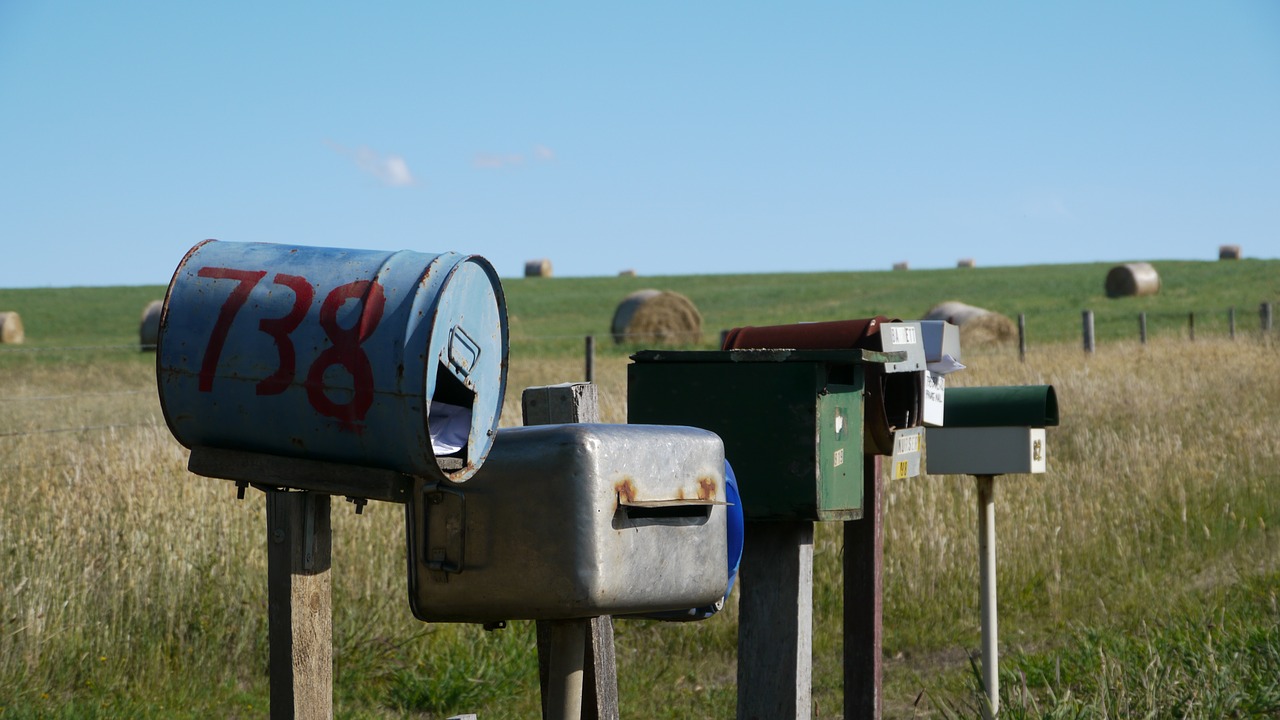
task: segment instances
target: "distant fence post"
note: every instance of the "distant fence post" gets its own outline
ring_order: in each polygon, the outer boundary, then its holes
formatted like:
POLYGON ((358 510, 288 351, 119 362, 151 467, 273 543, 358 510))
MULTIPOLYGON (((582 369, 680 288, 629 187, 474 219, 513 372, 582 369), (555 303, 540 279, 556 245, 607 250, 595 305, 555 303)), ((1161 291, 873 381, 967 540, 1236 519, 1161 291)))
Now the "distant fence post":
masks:
POLYGON ((1229 330, 1229 337, 1232 341, 1236 339, 1236 315, 1234 306, 1230 307, 1228 312, 1229 330))
POLYGON ((1025 317, 1025 313, 1019 313, 1017 322, 1018 330, 1018 335, 1019 353, 1020 361, 1025 363, 1026 353, 1026 338, 1025 317))
POLYGON ((1189 329, 1189 340, 1194 342, 1195 338, 1195 313, 1190 311, 1188 315, 1189 329))
POLYGON ((1269 333, 1272 328, 1272 304, 1269 302, 1265 302, 1260 305, 1259 312, 1262 332, 1269 333))
POLYGON ((1147 341, 1147 316, 1145 312, 1141 312, 1139 315, 1139 321, 1140 343, 1145 345, 1147 341))
POLYGON ((594 382, 595 340, 593 335, 589 335, 585 337, 585 382, 594 382))
POLYGON ((1083 343, 1084 351, 1088 353, 1093 353, 1095 348, 1094 319, 1093 311, 1088 310, 1084 310, 1082 314, 1083 334, 1083 343))

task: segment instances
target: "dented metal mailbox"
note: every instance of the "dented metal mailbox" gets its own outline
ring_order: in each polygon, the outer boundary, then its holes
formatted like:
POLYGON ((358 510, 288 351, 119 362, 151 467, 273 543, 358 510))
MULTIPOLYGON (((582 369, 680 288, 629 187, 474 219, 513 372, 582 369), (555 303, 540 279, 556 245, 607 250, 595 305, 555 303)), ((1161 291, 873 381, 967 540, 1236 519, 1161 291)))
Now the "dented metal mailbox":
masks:
POLYGON ((493 267, 482 257, 455 253, 390 252, 268 244, 207 241, 192 247, 175 271, 164 302, 158 338, 157 374, 161 406, 170 429, 181 444, 380 468, 441 480, 464 482, 484 463, 499 419, 506 380, 508 333, 504 295, 493 267))
POLYGON ((724 445, 714 433, 688 427, 568 424, 501 429, 484 467, 465 485, 418 481, 407 513, 410 601, 414 614, 423 621, 488 622, 516 619, 567 619, 685 609, 713 604, 724 596, 728 582, 724 445))
MULTIPOLYGON (((871 320, 731 330, 722 351, 644 351, 633 355, 628 371, 628 420, 632 423, 670 423, 706 428, 721 436, 736 473, 747 520, 849 520, 861 518, 863 501, 862 464, 863 454, 895 454, 895 433, 919 426, 924 361, 917 324, 871 320), (780 346, 777 350, 750 347, 763 344, 780 346)), ((901 443, 905 461, 919 447, 901 443)))
POLYGON ((944 419, 946 375, 956 370, 962 369, 959 327, 946 321, 919 321, 926 362, 926 370, 924 374, 923 421, 926 426, 944 426, 944 419))
POLYGON ((1044 428, 1059 425, 1059 416, 1055 390, 1051 385, 961 388, 947 390, 946 426, 928 428, 926 432, 926 470, 932 474, 990 475, 1045 472, 1047 453, 1044 428))

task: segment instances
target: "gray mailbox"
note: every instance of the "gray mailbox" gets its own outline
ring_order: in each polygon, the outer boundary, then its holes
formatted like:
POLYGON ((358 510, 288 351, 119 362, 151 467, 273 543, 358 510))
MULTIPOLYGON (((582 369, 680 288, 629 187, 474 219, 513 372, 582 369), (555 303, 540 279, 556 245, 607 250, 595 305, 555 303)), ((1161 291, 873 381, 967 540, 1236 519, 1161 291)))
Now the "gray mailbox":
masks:
POLYGON ((501 429, 483 467, 464 485, 418 480, 408 512, 410 602, 416 616, 423 621, 486 622, 514 619, 556 620, 685 609, 710 605, 724 597, 728 580, 724 447, 718 435, 690 427, 570 424, 501 429))
POLYGON ((1016 473, 1044 473, 1046 468, 1045 427, 1059 425, 1059 414, 1055 391, 1052 385, 956 388, 947 392, 946 426, 927 428, 927 470, 933 474, 973 474, 977 481, 979 533, 982 679, 987 698, 983 711, 984 718, 990 720, 996 716, 999 708, 998 638, 997 602, 996 598, 994 480, 996 475, 1016 473))
POLYGON ((926 365, 924 376, 923 404, 922 419, 926 426, 944 426, 944 408, 946 375, 954 371, 962 369, 959 327, 942 320, 926 320, 920 322, 926 365))
POLYGON ((999 475, 1004 474, 1044 473, 1046 468, 1045 427, 1058 425, 1058 410, 1055 391, 1051 385, 966 388, 953 388, 947 395, 946 423, 944 427, 929 428, 926 435, 928 472, 932 474, 999 475))

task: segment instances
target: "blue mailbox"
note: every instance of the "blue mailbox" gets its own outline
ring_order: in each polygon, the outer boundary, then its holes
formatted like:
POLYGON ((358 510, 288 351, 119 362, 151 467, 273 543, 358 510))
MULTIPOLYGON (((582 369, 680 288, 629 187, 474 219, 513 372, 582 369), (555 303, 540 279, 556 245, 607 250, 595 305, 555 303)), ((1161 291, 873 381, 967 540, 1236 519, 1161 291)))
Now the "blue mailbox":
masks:
POLYGON ((501 410, 506 381, 508 337, 505 301, 496 272, 484 257, 454 253, 393 252, 210 241, 193 246, 177 267, 164 300, 158 335, 157 374, 161 406, 172 434, 185 446, 231 450, 386 469, 412 475, 456 482, 468 480, 483 462, 491 446, 501 410))

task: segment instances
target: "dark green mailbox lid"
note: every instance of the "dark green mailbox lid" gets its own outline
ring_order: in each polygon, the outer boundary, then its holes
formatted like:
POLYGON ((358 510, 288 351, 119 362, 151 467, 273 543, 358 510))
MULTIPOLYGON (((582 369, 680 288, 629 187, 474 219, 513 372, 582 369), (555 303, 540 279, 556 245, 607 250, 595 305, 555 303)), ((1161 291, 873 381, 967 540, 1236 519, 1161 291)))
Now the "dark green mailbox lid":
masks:
POLYGON ((1059 414, 1054 388, 1050 385, 1010 386, 959 388, 949 388, 945 391, 944 408, 944 427, 999 427, 1006 426, 1042 428, 1059 425, 1059 414))

